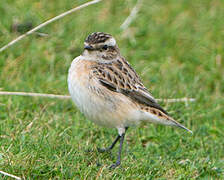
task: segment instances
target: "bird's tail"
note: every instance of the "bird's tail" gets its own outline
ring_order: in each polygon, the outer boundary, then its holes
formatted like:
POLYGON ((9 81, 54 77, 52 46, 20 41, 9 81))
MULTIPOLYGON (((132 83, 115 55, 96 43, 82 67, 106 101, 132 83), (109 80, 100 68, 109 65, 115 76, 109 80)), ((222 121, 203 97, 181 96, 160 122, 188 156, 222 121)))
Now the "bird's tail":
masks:
POLYGON ((178 127, 184 129, 192 134, 193 134, 193 132, 181 124, 171 118, 170 122, 171 120, 173 124, 173 125, 178 127))
POLYGON ((155 123, 171 126, 174 126, 184 129, 189 132, 193 134, 192 131, 187 128, 179 123, 169 116, 163 112, 157 109, 153 108, 149 109, 147 109, 144 111, 143 112, 144 115, 143 116, 144 121, 155 123))

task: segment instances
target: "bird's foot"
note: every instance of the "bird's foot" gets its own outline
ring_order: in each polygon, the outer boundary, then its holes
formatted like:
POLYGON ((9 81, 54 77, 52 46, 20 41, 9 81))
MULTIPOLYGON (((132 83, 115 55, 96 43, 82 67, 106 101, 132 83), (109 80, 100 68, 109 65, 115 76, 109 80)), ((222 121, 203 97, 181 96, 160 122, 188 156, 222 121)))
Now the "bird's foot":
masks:
POLYGON ((120 161, 115 162, 117 163, 112 164, 109 168, 110 169, 114 169, 119 166, 120 166, 121 162, 120 164, 120 161))
POLYGON ((97 148, 98 152, 102 153, 107 152, 111 150, 110 148, 97 148))
POLYGON ((84 150, 85 153, 89 153, 94 152, 94 150, 90 148, 84 150))

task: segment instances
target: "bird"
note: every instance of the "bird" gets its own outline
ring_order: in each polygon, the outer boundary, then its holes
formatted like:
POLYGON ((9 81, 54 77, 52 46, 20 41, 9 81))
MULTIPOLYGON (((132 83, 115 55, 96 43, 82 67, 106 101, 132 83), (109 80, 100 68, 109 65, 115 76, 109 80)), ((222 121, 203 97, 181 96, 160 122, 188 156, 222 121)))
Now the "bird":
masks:
POLYGON ((129 63, 121 54, 115 39, 112 35, 102 32, 94 32, 87 36, 84 42, 84 48, 83 53, 72 61, 68 74, 68 89, 73 101, 79 110, 90 120, 98 125, 106 127, 115 128, 118 130, 118 134, 112 145, 104 149, 97 148, 99 152, 106 152, 112 150, 116 143, 120 140, 120 143, 116 162, 111 165, 110 168, 117 168, 121 163, 121 156, 122 148, 126 132, 130 126, 135 126, 143 122, 155 123, 164 125, 175 126, 186 130, 192 133, 193 132, 176 121, 158 104, 156 100, 143 84, 139 76, 129 63))

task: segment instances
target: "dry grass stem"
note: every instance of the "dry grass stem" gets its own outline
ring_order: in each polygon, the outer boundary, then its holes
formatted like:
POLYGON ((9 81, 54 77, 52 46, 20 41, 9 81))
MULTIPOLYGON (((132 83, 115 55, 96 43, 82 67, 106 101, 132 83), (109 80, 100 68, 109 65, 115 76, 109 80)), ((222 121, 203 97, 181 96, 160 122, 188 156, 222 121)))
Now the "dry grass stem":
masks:
POLYGON ((22 39, 38 30, 43 27, 59 19, 76 11, 86 7, 93 4, 100 2, 102 0, 94 0, 89 2, 88 2, 72 9, 61 14, 55 17, 50 19, 34 28, 18 37, 6 45, 1 48, 0 47, 0 52, 4 51, 6 49, 22 39))
POLYGON ((0 173, 4 175, 4 176, 8 176, 17 180, 21 180, 21 178, 11 174, 1 171, 0 172, 0 173))
POLYGON ((68 99, 71 97, 68 95, 62 95, 50 94, 38 93, 22 92, 12 92, 0 91, 0 95, 12 95, 25 96, 40 97, 56 98, 63 99, 68 99))
POLYGON ((157 99, 158 102, 175 103, 173 102, 193 102, 196 100, 194 98, 190 98, 184 97, 185 98, 181 98, 167 99, 157 99))
POLYGON ((120 27, 123 31, 124 30, 128 28, 131 23, 136 17, 139 10, 142 4, 142 0, 138 0, 136 4, 132 10, 130 14, 125 20, 120 27))
MULTIPOLYGON (((0 91, 0 95, 11 95, 26 96, 41 97, 54 98, 65 99, 69 99, 72 98, 68 95, 63 95, 49 94, 39 93, 23 92, 12 92, 4 91, 0 91)), ((173 103, 176 102, 192 102, 196 100, 194 98, 190 98, 184 97, 185 98, 169 99, 155 99, 159 102, 173 103)))

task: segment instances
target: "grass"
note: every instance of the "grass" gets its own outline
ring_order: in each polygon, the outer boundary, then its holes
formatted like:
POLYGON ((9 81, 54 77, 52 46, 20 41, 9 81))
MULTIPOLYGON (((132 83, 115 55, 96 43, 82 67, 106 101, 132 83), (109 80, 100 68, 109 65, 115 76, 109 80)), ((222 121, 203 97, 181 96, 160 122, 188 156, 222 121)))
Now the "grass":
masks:
MULTIPOLYGON (((110 1, 104 1, 75 13, 43 28, 40 32, 48 33, 49 37, 40 37, 36 35, 32 35, 0 54, 0 89, 7 91, 18 91, 63 94, 68 94, 66 77, 68 69, 73 58, 79 55, 82 51, 84 38, 90 33, 97 31, 109 32, 115 36, 122 53, 129 61, 141 76, 144 83, 156 98, 168 98, 195 97, 197 102, 191 103, 187 106, 183 103, 161 104, 176 119, 194 132, 193 136, 183 130, 157 125, 143 124, 136 128, 130 128, 127 134, 122 159, 122 167, 112 171, 107 168, 116 160, 117 145, 111 154, 101 154, 97 152, 97 147, 108 146, 117 134, 116 130, 99 127, 87 120, 75 107, 70 100, 9 96, 0 96, 0 170, 16 175, 25 179, 224 179, 224 143, 223 139, 224 125, 224 48, 223 44, 224 40, 224 2, 220 0, 209 0, 151 1, 143 0, 143 5, 137 17, 126 31, 122 32, 119 28, 137 1, 125 1, 114 0, 110 1)), ((32 1, 26 0, 14 1, 10 0, 1 2, 0 11, 1 16, 0 27, 0 46, 4 45, 20 34, 10 31, 11 25, 16 21, 22 22, 31 21, 33 25, 37 25, 46 20, 84 2, 85 1, 32 1)), ((9 179, 1 175, 1 179, 9 179)))

